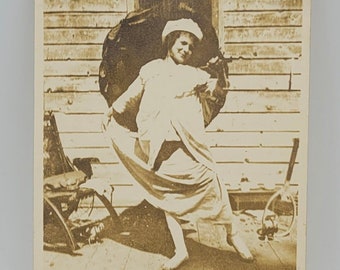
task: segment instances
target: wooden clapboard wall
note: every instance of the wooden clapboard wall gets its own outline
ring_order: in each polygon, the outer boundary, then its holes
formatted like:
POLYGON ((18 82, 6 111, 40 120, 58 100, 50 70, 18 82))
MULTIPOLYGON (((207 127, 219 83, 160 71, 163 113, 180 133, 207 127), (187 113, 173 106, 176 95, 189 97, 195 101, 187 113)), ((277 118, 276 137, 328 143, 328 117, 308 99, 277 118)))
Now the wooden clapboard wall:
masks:
MULTIPOLYGON (((246 177, 251 181, 262 183, 269 181, 276 183, 282 183, 286 174, 292 143, 292 138, 299 137, 300 121, 301 72, 300 64, 302 53, 301 40, 302 32, 302 0, 237 0, 228 1, 220 1, 219 8, 219 35, 222 42, 225 56, 231 58, 230 69, 231 88, 228 97, 232 104, 227 103, 215 124, 219 124, 220 132, 214 133, 213 138, 224 138, 223 147, 217 150, 219 158, 222 152, 224 157, 218 163, 229 171, 234 171, 235 181, 239 181, 241 177, 246 177), (227 152, 234 156, 228 157, 227 152)), ((292 182, 298 185, 302 170, 297 162, 294 171, 292 182)))
MULTIPOLYGON (((293 137, 299 137, 299 108, 301 88, 301 71, 299 65, 301 57, 301 44, 302 4, 300 0, 221 0, 217 6, 215 2, 213 13, 218 15, 219 34, 225 55, 231 58, 230 69, 231 88, 228 94, 226 103, 220 114, 207 129, 207 134, 224 183, 228 186, 238 184, 243 177, 256 184, 271 183, 279 184, 283 183, 288 165, 293 137)), ((116 187, 115 204, 122 207, 136 203, 140 199, 138 189, 109 146, 101 131, 102 114, 106 109, 106 103, 99 92, 98 77, 98 69, 101 59, 102 44, 106 35, 113 26, 135 7, 138 1, 128 0, 44 0, 44 100, 45 110, 57 112, 57 119, 61 140, 66 154, 72 159, 78 157, 98 157, 101 163, 93 164, 94 176, 108 178, 116 187)), ((301 169, 297 163, 293 175, 293 183, 298 184, 301 173, 301 169)))

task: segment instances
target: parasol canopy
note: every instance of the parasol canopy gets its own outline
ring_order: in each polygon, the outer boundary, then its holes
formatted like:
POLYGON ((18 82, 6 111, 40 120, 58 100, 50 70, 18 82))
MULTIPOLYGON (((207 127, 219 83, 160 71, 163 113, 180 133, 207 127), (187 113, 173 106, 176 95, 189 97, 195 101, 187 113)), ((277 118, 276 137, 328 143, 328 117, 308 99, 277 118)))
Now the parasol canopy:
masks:
MULTIPOLYGON (((189 5, 168 0, 164 1, 147 9, 141 9, 130 13, 114 27, 110 31, 107 35, 103 44, 102 59, 99 70, 99 83, 100 91, 109 106, 125 91, 138 75, 140 68, 148 62, 154 59, 166 57, 162 49, 161 35, 165 25, 168 20, 176 20, 182 18, 190 18, 199 25, 203 33, 203 38, 199 45, 195 48, 195 52, 192 57, 190 64, 194 66, 204 66, 210 58, 220 55, 218 40, 216 33, 209 19, 205 16, 192 9, 189 5)), ((136 130, 135 118, 139 104, 137 100, 133 105, 126 113, 124 117, 127 120, 126 125, 130 130, 136 130)))

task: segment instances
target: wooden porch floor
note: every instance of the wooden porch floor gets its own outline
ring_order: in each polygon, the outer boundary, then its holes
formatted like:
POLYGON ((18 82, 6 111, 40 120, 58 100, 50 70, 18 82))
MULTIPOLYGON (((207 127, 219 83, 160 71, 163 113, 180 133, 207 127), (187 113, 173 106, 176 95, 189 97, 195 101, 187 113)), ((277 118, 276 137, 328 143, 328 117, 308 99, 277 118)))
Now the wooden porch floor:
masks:
MULTIPOLYGON (((120 215, 125 228, 130 233, 126 235, 105 235, 102 242, 83 246, 72 255, 65 253, 50 251, 43 251, 43 270, 61 270, 70 269, 75 270, 79 269, 84 270, 147 270, 160 269, 161 264, 169 257, 173 255, 173 244, 164 219, 163 212, 145 206, 128 209, 120 215)), ((188 269, 207 270, 219 270, 228 269, 245 270, 249 269, 274 270, 281 270, 296 269, 296 231, 282 240, 262 241, 258 239, 257 230, 261 226, 258 218, 245 214, 241 214, 237 216, 239 223, 241 235, 251 250, 255 258, 253 263, 242 262, 234 251, 226 242, 224 228, 220 226, 214 226, 204 223, 193 226, 188 225, 185 231, 187 243, 190 259, 177 269, 182 270, 188 269)), ((261 214, 254 211, 255 214, 261 214)))

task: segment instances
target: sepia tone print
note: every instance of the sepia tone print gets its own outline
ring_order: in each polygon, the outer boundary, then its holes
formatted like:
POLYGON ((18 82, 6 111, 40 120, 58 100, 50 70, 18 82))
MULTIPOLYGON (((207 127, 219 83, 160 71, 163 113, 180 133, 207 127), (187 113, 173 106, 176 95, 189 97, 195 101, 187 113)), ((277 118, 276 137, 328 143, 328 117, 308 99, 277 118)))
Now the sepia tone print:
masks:
POLYGON ((89 269, 93 270, 118 269, 305 269, 307 158, 310 0, 36 0, 36 70, 35 207, 35 270, 89 269))

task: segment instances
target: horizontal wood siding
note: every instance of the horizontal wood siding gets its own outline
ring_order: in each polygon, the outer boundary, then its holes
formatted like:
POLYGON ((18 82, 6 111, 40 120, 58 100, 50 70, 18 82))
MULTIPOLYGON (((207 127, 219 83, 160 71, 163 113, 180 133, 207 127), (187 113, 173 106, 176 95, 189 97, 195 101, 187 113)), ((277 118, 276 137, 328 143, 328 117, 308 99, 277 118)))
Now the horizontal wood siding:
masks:
MULTIPOLYGON (((297 75, 282 74, 278 74, 270 76, 264 75, 246 75, 241 74, 237 75, 230 75, 229 78, 231 82, 230 90, 258 90, 262 91, 273 90, 287 90, 287 88, 291 88, 291 90, 299 90, 302 83, 301 76, 297 75)), ((98 91, 99 87, 98 82, 98 76, 92 75, 75 76, 69 75, 71 76, 53 76, 55 77, 46 76, 44 79, 44 86, 45 92, 65 92, 69 91, 73 92, 92 91, 98 91)))
POLYGON ((290 25, 291 26, 302 26, 302 15, 300 11, 290 10, 292 11, 263 11, 259 12, 249 11, 234 11, 232 12, 225 12, 223 18, 223 25, 228 26, 238 27, 253 26, 251 27, 258 26, 263 27, 268 26, 272 27, 275 26, 277 27, 290 25))
MULTIPOLYGON (((287 164, 277 164, 257 163, 253 164, 235 163, 218 163, 216 166, 220 177, 224 184, 234 186, 241 181, 238 179, 246 178, 253 183, 260 184, 273 183, 283 183, 288 166, 287 164)), ((117 185, 129 185, 134 184, 135 180, 130 175, 127 171, 123 170, 121 164, 111 163, 113 164, 94 164, 93 167, 94 174, 98 177, 110 178, 117 185)), ((292 183, 298 183, 301 178, 302 172, 299 164, 296 164, 294 168, 294 174, 292 177, 292 183)))
MULTIPOLYGON (((300 93, 299 91, 260 91, 229 91, 226 103, 220 112, 245 113, 269 113, 282 112, 287 113, 289 112, 294 113, 298 112, 299 108, 298 106, 300 93)), ((67 92, 45 93, 45 100, 46 102, 45 109, 49 110, 73 113, 102 113, 107 107, 103 97, 98 92, 73 92, 70 87, 67 92)), ((83 81, 75 80, 73 81, 74 85, 86 84, 87 79, 83 81)), ((91 91, 91 89, 86 90, 91 91)))
POLYGON ((79 44, 102 44, 106 36, 109 31, 109 28, 98 28, 94 29, 86 28, 80 28, 82 29, 74 28, 68 29, 62 28, 64 29, 46 29, 44 32, 44 44, 49 45, 79 44))
MULTIPOLYGON (((224 44, 224 50, 226 57, 231 56, 235 58, 255 59, 259 59, 263 58, 267 59, 274 58, 287 59, 296 58, 301 55, 301 44, 290 43, 274 44, 266 43, 268 44, 224 44)), ((101 60, 102 55, 101 54, 102 44, 71 44, 65 45, 60 46, 58 45, 44 45, 44 52, 45 60, 50 60, 54 61, 59 60, 101 60)), ((231 63, 232 66, 235 63, 231 63)))
MULTIPOLYGON (((301 66, 302 0, 220 0, 220 23, 221 47, 225 57, 230 59, 229 68, 229 77, 231 84, 226 103, 221 112, 206 130, 207 141, 216 160, 218 169, 224 184, 229 188, 238 184, 242 178, 248 178, 253 184, 282 184, 285 177, 292 145, 292 139, 300 135, 300 116, 302 85, 301 66)), ((122 19, 134 6, 135 0, 44 0, 44 110, 55 111, 61 140, 65 152, 71 159, 79 157, 98 157, 99 163, 93 164, 94 177, 110 178, 115 187, 114 206, 125 207, 138 203, 142 198, 135 196, 140 193, 139 188, 119 161, 101 130, 102 113, 107 109, 106 102, 99 92, 98 77, 98 70, 102 55, 102 44, 109 30, 122 19)), ((298 184, 303 171, 299 163, 301 159, 298 155, 292 178, 293 184, 298 184)))
MULTIPOLYGON (((279 163, 286 164, 287 162, 286 157, 290 155, 291 148, 287 147, 278 147, 277 143, 275 148, 268 146, 257 146, 255 142, 253 146, 246 146, 242 145, 242 147, 233 146, 221 147, 211 147, 211 151, 217 162, 244 163, 242 162, 253 163, 279 163)), ((112 148, 106 145, 105 146, 101 146, 96 143, 90 147, 75 145, 71 143, 68 143, 64 150, 67 156, 72 160, 78 157, 97 157, 101 163, 119 163, 118 158, 112 148)), ((68 140, 67 136, 62 136, 64 141, 68 140)), ((273 136, 277 136, 277 134, 270 134, 273 136)), ((299 157, 297 157, 297 162, 299 162, 299 157)))
MULTIPOLYGON (((301 101, 301 91, 307 91, 303 89, 301 59, 302 53, 302 0, 247 0, 229 1, 225 0, 219 3, 222 8, 220 22, 221 41, 224 45, 223 50, 225 57, 230 58, 231 62, 229 66, 230 78, 232 89, 240 97, 246 97, 240 105, 244 110, 233 111, 231 123, 240 122, 247 117, 248 121, 243 125, 239 123, 237 129, 231 128, 222 132, 213 132, 222 126, 221 121, 227 122, 227 115, 232 116, 228 110, 219 115, 226 115, 223 121, 220 116, 212 123, 210 135, 216 143, 213 149, 225 149, 214 152, 220 166, 225 166, 225 171, 231 173, 225 175, 229 181, 232 175, 236 178, 247 177, 250 181, 261 182, 266 181, 278 183, 283 182, 287 168, 292 144, 292 138, 299 137, 302 119, 300 115, 301 101), (238 150, 240 154, 234 160, 223 158, 226 152, 232 148, 238 150), (228 145, 221 146, 222 138, 228 139, 228 145), (238 136, 237 140, 230 138, 231 134, 238 136), (258 110, 248 108, 253 108, 253 102, 258 110), (255 97, 253 93, 260 94, 255 97), (267 97, 269 102, 264 102, 267 97), (242 142, 241 146, 238 142, 242 142)), ((297 164, 293 173, 292 182, 298 184, 301 179, 302 168, 297 164)))
MULTIPOLYGON (((300 70, 297 63, 294 61, 282 59, 275 60, 273 59, 243 59, 241 58, 230 63, 229 67, 232 72, 231 75, 252 75, 257 74, 266 75, 270 74, 289 75, 291 71, 295 72, 296 76, 300 70)), ((45 76, 51 77, 72 76, 74 77, 79 76, 98 76, 98 68, 100 63, 100 59, 96 60, 92 59, 88 61, 80 60, 74 60, 66 59, 66 61, 46 61, 44 68, 45 76)), ((288 81, 289 77, 285 76, 284 80, 288 81)), ((237 83, 233 88, 237 89, 237 83)))
MULTIPOLYGON (((268 114, 262 113, 246 113, 242 114, 234 113, 220 113, 207 128, 206 136, 214 136, 218 137, 225 133, 229 133, 240 132, 239 136, 235 136, 238 138, 243 134, 247 134, 249 132, 257 132, 262 135, 266 132, 298 132, 300 128, 299 119, 299 114, 281 113, 272 113, 268 114)), ((58 120, 59 133, 101 133, 101 126, 102 114, 63 114, 57 113, 56 116, 58 120)), ((220 139, 223 143, 223 138, 220 139)), ((228 141, 224 144, 227 145, 228 141)))
POLYGON ((44 45, 44 53, 45 61, 50 60, 50 61, 71 60, 100 60, 102 56, 102 44, 95 45, 81 44, 71 44, 69 45, 61 45, 63 46, 55 45, 44 45))
MULTIPOLYGON (((231 132, 217 132, 213 131, 211 132, 207 132, 207 142, 210 146, 218 149, 219 148, 224 148, 235 147, 239 148, 244 147, 256 147, 260 148, 265 147, 289 147, 289 136, 296 135, 297 131, 291 131, 281 135, 279 131, 255 132, 244 132, 238 135, 239 131, 231 132), (263 141, 264 139, 273 140, 271 143, 264 143, 263 141), (230 141, 226 142, 227 138, 230 141)), ((104 148, 109 147, 109 143, 105 139, 105 138, 101 132, 96 133, 87 132, 83 133, 70 133, 60 134, 63 145, 66 148, 104 148)))
POLYGON ((254 60, 255 59, 263 58, 268 60, 272 58, 277 59, 277 58, 282 59, 286 59, 297 58, 301 56, 301 45, 298 43, 282 43, 278 44, 274 43, 264 43, 260 44, 252 43, 253 44, 241 43, 237 44, 225 43, 224 48, 225 55, 230 57, 231 56, 234 58, 246 58, 254 60))
POLYGON ((223 10, 234 11, 261 11, 274 10, 278 11, 291 10, 297 10, 301 11, 302 9, 302 0, 239 0, 235 1, 231 0, 222 0, 221 3, 223 10))
POLYGON ((81 12, 127 12, 127 1, 123 0, 66 0, 44 0, 44 9, 45 13, 56 12, 76 12, 74 11, 81 12))
POLYGON ((44 25, 45 29, 64 28, 83 28, 87 29, 88 28, 92 29, 103 28, 111 28, 115 26, 121 20, 126 16, 126 12, 120 12, 114 13, 116 12, 104 13, 78 13, 73 13, 62 14, 58 13, 51 13, 45 14, 44 19, 44 25))

